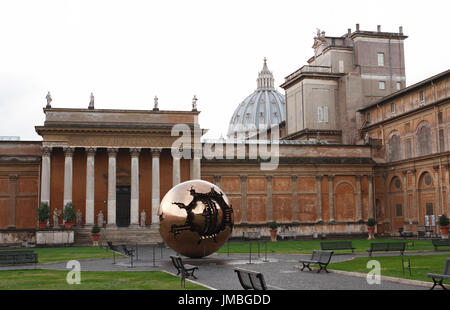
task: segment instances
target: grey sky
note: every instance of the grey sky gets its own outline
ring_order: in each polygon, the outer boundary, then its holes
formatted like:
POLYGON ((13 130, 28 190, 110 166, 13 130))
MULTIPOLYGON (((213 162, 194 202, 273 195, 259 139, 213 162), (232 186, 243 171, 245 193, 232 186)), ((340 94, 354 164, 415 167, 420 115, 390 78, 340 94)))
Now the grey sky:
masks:
POLYGON ((158 95, 160 109, 177 110, 190 110, 193 94, 197 95, 201 126, 210 129, 210 137, 225 136, 229 120, 236 106, 256 88, 257 72, 262 69, 263 58, 267 56, 269 69, 273 71, 276 85, 280 85, 285 77, 303 65, 312 54, 313 37, 318 27, 328 35, 337 36, 345 34, 348 28, 354 29, 357 22, 363 30, 374 30, 380 23, 382 31, 397 32, 400 25, 409 38, 405 42, 407 86, 450 68, 449 11, 447 1, 292 1, 286 0, 260 1, 194 1, 96 1, 55 0, 51 1, 1 0, 0 5, 0 112, 0 135, 21 136, 21 140, 41 140, 34 130, 34 125, 42 125, 44 118, 45 95, 50 91, 53 98, 52 107, 74 107, 88 108, 90 92, 94 92, 96 108, 149 109, 153 108, 153 96, 158 95))

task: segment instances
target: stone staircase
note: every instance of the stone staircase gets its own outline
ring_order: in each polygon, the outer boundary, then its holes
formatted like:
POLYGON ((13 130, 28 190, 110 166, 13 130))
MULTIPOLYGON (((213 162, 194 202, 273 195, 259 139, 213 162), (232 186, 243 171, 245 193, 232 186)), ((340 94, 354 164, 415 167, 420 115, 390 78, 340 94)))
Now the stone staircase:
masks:
MULTIPOLYGON (((100 234, 99 245, 105 246, 107 241, 110 241, 114 244, 128 244, 132 245, 137 243, 140 244, 152 244, 164 241, 161 237, 158 229, 148 227, 144 228, 138 227, 136 228, 122 227, 116 228, 101 228, 100 234)), ((74 233, 74 246, 91 246, 93 242, 91 236, 91 228, 87 227, 73 227, 74 233)))

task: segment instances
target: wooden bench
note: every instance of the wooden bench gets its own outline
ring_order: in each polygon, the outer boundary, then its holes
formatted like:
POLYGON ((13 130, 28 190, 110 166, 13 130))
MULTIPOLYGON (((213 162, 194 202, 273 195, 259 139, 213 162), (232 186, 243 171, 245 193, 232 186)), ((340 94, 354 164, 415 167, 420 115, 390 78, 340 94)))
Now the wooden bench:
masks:
POLYGON ((190 265, 188 264, 184 264, 180 256, 170 256, 171 259, 174 266, 177 270, 177 275, 181 274, 183 278, 187 278, 191 276, 195 279, 197 279, 197 278, 194 274, 195 270, 199 270, 197 266, 190 265))
POLYGON ((352 244, 352 241, 328 241, 326 242, 321 242, 321 249, 324 250, 344 250, 348 249, 353 251, 351 252, 354 253, 354 249, 355 249, 352 244))
POLYGON ((34 264, 36 269, 36 265, 38 262, 38 255, 36 252, 35 254, 33 250, 16 250, 12 251, 0 251, 0 265, 15 265, 30 264, 34 264))
POLYGON ((432 279, 434 283, 430 290, 433 290, 436 285, 440 285, 444 290, 448 290, 447 289, 443 284, 443 280, 450 280, 450 258, 447 258, 445 262, 444 270, 443 270, 442 274, 436 274, 428 273, 427 276, 428 278, 432 278, 432 279))
POLYGON ((450 247, 450 239, 432 239, 432 243, 436 252, 438 249, 438 247, 450 247))
POLYGON ((326 251, 314 250, 313 249, 311 258, 309 259, 300 260, 299 262, 303 264, 303 266, 301 270, 302 271, 306 268, 307 268, 311 271, 312 271, 310 267, 311 264, 319 265, 319 268, 318 273, 319 273, 323 270, 325 270, 328 274, 327 266, 330 262, 333 252, 334 251, 326 251))
POLYGON ((261 273, 247 270, 239 268, 235 268, 234 271, 237 273, 239 281, 241 285, 244 290, 267 290, 267 287, 263 276, 261 273))

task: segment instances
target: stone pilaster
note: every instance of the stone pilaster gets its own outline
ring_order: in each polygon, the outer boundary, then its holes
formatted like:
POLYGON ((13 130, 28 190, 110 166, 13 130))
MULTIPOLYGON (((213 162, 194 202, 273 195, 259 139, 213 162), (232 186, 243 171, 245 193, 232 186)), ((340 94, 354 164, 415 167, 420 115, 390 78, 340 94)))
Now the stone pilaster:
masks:
POLYGON ((202 153, 201 149, 194 149, 193 154, 194 155, 192 161, 193 166, 192 170, 192 174, 191 179, 201 179, 201 161, 202 153))
POLYGON ((410 223, 410 219, 409 214, 410 214, 409 210, 408 199, 408 188, 407 183, 408 185, 407 178, 407 170, 403 170, 405 171, 402 171, 403 177, 403 203, 405 212, 404 213, 404 222, 408 224, 410 223))
POLYGON ((356 180, 357 207, 356 211, 357 221, 362 222, 363 222, 362 202, 361 180, 361 175, 357 175, 355 176, 356 180))
POLYGON ((441 206, 440 191, 440 183, 441 185, 440 178, 440 166, 438 165, 433 166, 433 167, 435 171, 434 180, 435 192, 436 210, 436 214, 438 215, 442 214, 441 206))
POLYGON ((317 175, 319 176, 315 176, 316 188, 317 209, 316 210, 316 221, 319 223, 323 222, 323 218, 322 213, 323 215, 322 208, 322 175, 317 175))
POLYGON ((172 186, 178 185, 181 181, 180 162, 180 157, 178 154, 174 155, 174 152, 172 152, 173 168, 172 182, 172 186))
POLYGON ((418 224, 419 214, 418 206, 417 201, 417 193, 416 174, 416 169, 414 169, 410 171, 412 175, 412 190, 413 196, 412 207, 413 223, 418 224))
POLYGON ((95 217, 94 213, 95 191, 95 158, 96 148, 89 147, 91 148, 86 148, 87 157, 86 168, 86 200, 85 221, 86 225, 94 225, 94 217, 95 217))
POLYGON ((267 222, 269 222, 273 221, 273 207, 272 192, 273 194, 272 189, 273 176, 271 175, 266 175, 266 210, 267 222))
POLYGON ((292 202, 292 211, 293 217, 292 219, 293 223, 298 223, 299 221, 299 214, 298 195, 298 176, 294 175, 295 176, 291 176, 291 182, 292 202))
POLYGON ((374 192, 373 179, 373 175, 369 175, 367 176, 368 180, 368 217, 376 218, 375 210, 374 205, 374 192))
POLYGON ((248 219, 247 221, 247 175, 240 175, 240 181, 241 201, 241 223, 247 223, 248 219))
MULTIPOLYGON (((334 179, 334 175, 329 175, 328 178, 328 186, 329 204, 329 222, 335 223, 334 199, 334 182, 333 184, 334 179)), ((321 178, 320 176, 320 180, 321 182, 321 178)))

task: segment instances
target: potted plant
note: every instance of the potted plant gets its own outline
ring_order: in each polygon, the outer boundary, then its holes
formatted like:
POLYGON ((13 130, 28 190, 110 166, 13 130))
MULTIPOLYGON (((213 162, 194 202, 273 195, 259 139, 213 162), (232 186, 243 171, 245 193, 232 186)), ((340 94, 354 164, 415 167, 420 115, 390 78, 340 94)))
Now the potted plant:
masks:
POLYGON ((39 228, 41 229, 45 229, 47 225, 47 221, 49 220, 50 216, 50 208, 48 202, 41 202, 38 208, 38 214, 39 228))
POLYGON ((96 242, 97 244, 100 236, 99 232, 100 234, 100 228, 96 225, 94 225, 91 230, 91 234, 92 240, 95 246, 96 242))
POLYGON ((450 221, 448 217, 445 215, 441 215, 439 219, 440 231, 441 231, 442 239, 448 239, 449 229, 449 225, 450 221))
POLYGON ((369 237, 368 239, 370 240, 375 239, 374 234, 375 229, 376 221, 374 218, 369 218, 367 221, 368 231, 369 237))
POLYGON ((278 224, 274 221, 269 223, 269 229, 271 237, 271 241, 273 242, 277 241, 277 232, 278 224))
POLYGON ((73 222, 74 217, 75 219, 75 214, 74 207, 72 203, 73 202, 69 202, 65 205, 63 213, 63 218, 65 222, 65 228, 67 229, 71 229, 73 222))

